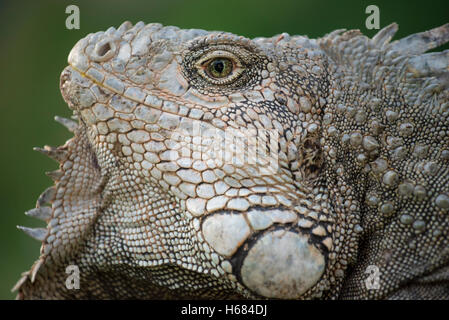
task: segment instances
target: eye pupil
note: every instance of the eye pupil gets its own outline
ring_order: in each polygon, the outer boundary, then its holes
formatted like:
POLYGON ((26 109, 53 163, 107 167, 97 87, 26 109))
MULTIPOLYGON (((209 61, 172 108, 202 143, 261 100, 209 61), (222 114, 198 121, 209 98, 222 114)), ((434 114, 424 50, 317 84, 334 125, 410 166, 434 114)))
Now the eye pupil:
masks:
POLYGON ((222 60, 216 60, 218 61, 214 61, 213 66, 214 70, 219 73, 223 73, 222 72, 224 69, 224 64, 222 60))
POLYGON ((208 74, 214 78, 223 78, 231 74, 233 68, 233 64, 232 63, 229 59, 225 58, 216 58, 213 60, 208 62, 206 67, 208 74))

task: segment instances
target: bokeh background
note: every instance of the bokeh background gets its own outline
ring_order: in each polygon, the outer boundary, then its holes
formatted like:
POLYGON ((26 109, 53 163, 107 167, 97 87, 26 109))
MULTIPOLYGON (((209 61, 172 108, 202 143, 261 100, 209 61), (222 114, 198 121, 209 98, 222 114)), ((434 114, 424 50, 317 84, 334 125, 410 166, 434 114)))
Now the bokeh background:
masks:
MULTIPOLYGON (((74 44, 86 34, 106 29, 111 26, 118 27, 125 19, 135 23, 140 20, 147 23, 154 22, 186 28, 197 28, 228 31, 252 38, 258 36, 270 36, 284 32, 319 37, 337 28, 358 29, 370 37, 377 31, 365 29, 365 8, 372 3, 380 7, 380 26, 384 27, 392 22, 398 22, 400 27, 395 39, 417 32, 423 31, 449 22, 449 4, 447 0, 368 1, 280 0, 228 0, 214 1, 210 0, 82 1, 49 0, 39 1, 0 1, 0 299, 12 299, 16 295, 10 291, 22 272, 28 269, 38 256, 40 245, 17 229, 16 224, 37 227, 43 224, 22 214, 27 210, 33 208, 40 193, 53 182, 43 172, 56 169, 58 164, 33 151, 32 147, 48 144, 54 146, 63 144, 71 135, 67 130, 53 120, 54 115, 69 117, 70 113, 59 92, 59 76, 66 63, 67 55, 74 44), (66 16, 65 9, 70 4, 79 5, 81 21, 79 30, 66 30, 65 25, 66 16)), ((449 49, 447 45, 439 49, 449 49)))

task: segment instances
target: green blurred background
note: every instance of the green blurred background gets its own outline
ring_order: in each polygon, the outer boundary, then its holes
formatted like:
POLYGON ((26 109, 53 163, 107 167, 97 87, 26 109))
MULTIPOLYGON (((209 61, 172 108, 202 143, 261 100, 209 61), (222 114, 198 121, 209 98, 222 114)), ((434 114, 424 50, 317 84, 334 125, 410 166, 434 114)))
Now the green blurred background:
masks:
POLYGON ((104 30, 111 26, 118 27, 125 19, 135 23, 140 20, 147 23, 154 22, 186 28, 197 28, 228 31, 249 37, 268 36, 284 32, 319 37, 337 28, 358 29, 371 37, 377 31, 365 29, 365 8, 372 3, 380 7, 380 26, 384 27, 392 22, 398 22, 400 27, 395 39, 417 32, 423 31, 449 22, 449 5, 447 0, 437 1, 362 1, 284 0, 233 0, 213 1, 209 0, 113 1, 0 1, 0 153, 0 195, 1 199, 0 220, 0 299, 10 299, 16 297, 10 290, 22 272, 28 269, 39 254, 39 244, 16 229, 16 225, 37 226, 43 225, 22 214, 27 210, 33 208, 40 193, 53 182, 43 172, 56 169, 57 164, 42 155, 32 151, 32 147, 47 144, 55 146, 62 144, 72 135, 53 120, 54 115, 70 117, 70 113, 59 93, 59 76, 66 63, 67 55, 74 44, 87 33, 104 30), (65 9, 71 3, 79 6, 81 19, 80 30, 66 30, 65 25, 66 16, 65 9))

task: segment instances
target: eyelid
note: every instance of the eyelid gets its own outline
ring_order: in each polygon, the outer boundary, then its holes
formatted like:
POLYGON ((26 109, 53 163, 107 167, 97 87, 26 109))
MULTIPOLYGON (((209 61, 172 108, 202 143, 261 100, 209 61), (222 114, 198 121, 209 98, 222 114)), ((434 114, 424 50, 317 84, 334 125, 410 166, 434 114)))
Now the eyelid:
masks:
POLYGON ((235 67, 240 68, 242 67, 242 65, 239 58, 234 54, 228 51, 222 50, 215 50, 217 51, 212 51, 207 53, 200 59, 196 62, 196 67, 200 67, 204 65, 207 62, 213 59, 220 58, 227 58, 232 62, 235 67))

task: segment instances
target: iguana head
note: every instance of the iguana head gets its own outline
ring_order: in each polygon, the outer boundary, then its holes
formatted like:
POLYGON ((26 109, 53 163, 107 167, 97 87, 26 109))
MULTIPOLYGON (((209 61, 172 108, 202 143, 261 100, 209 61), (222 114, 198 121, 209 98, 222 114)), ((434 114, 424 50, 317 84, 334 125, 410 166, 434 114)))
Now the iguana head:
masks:
POLYGON ((203 274, 210 274, 264 297, 293 298, 318 291, 313 289, 322 278, 333 243, 332 239, 333 217, 329 214, 328 193, 320 182, 320 173, 323 165, 319 131, 322 107, 325 102, 328 79, 320 50, 309 39, 299 38, 292 43, 288 35, 252 40, 230 34, 164 27, 158 24, 138 25, 123 24, 120 28, 90 35, 78 42, 69 55, 69 65, 61 76, 62 94, 69 105, 80 116, 82 130, 86 131, 102 177, 109 177, 104 190, 111 190, 110 203, 102 211, 122 221, 114 226, 119 232, 120 243, 133 249, 126 253, 134 264, 144 263, 151 273, 151 266, 176 265, 203 274), (127 238, 133 235, 143 240, 143 245, 127 238))
MULTIPOLYGON (((33 280, 44 282, 52 272, 63 283, 63 269, 70 264, 79 265, 85 297, 158 297, 167 296, 313 298, 341 286, 348 265, 355 261, 363 224, 362 213, 369 209, 364 199, 378 194, 368 185, 379 177, 388 188, 407 180, 382 161, 381 123, 368 121, 366 107, 377 102, 375 85, 362 76, 360 80, 337 64, 346 57, 331 50, 355 40, 359 34, 348 32, 340 37, 337 32, 320 41, 284 34, 269 38, 248 39, 228 33, 178 29, 161 25, 125 22, 119 28, 88 35, 76 44, 68 58, 69 65, 61 74, 61 94, 79 120, 74 137, 63 147, 43 150, 61 161, 61 168, 55 176, 56 184, 37 205, 51 202, 51 209, 38 209, 48 212, 48 226, 42 236, 41 257, 32 272, 33 280), (347 128, 342 114, 351 108, 347 128), (48 267, 39 273, 42 264, 48 267)), ((388 216, 397 204, 383 197, 376 210, 388 216)), ((380 220, 366 226, 370 233, 385 221, 380 220)), ((61 296, 72 296, 71 291, 61 288, 61 296)), ((407 120, 402 122, 404 132, 409 129, 407 120)), ((381 46, 390 40, 378 40, 381 46)), ((394 25, 386 33, 394 32, 394 25)))

